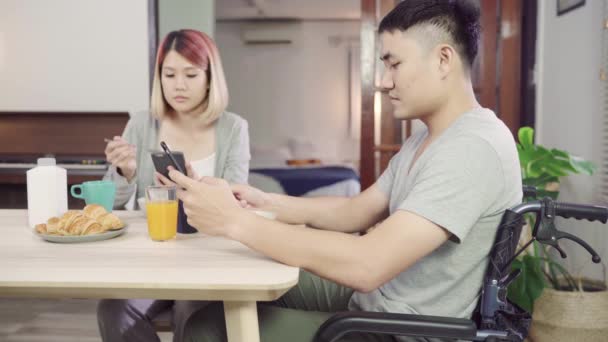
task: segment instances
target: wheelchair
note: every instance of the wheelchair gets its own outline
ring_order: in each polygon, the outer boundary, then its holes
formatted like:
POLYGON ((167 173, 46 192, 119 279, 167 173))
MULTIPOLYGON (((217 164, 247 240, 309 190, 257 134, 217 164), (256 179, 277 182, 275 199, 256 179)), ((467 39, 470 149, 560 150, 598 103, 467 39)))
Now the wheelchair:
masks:
MULTIPOLYGON (((322 324, 316 333, 314 342, 333 342, 349 332, 361 332, 401 336, 493 342, 498 341, 522 341, 527 337, 532 318, 529 313, 507 299, 507 287, 519 274, 520 270, 511 271, 511 263, 526 247, 534 241, 554 247, 564 259, 566 255, 557 242, 561 239, 569 239, 579 244, 591 254, 593 262, 599 263, 602 259, 586 242, 571 234, 557 230, 555 223, 555 217, 584 219, 606 223, 608 216, 608 208, 599 206, 566 203, 554 201, 550 198, 523 203, 505 211, 500 222, 490 254, 489 264, 485 274, 477 307, 471 319, 392 313, 357 311, 348 311, 335 314, 322 324), (532 233, 532 239, 518 251, 516 250, 524 222, 524 215, 530 213, 535 214, 536 218, 532 233)), ((524 186, 524 198, 536 197, 536 188, 524 186)))

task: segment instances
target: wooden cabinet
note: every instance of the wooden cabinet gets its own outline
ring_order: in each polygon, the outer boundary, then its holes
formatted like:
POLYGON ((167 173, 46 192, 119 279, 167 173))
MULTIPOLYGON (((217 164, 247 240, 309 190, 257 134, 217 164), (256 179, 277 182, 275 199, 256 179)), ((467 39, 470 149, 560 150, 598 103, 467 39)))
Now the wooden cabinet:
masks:
MULTIPOLYGON (((23 173, 17 174, 4 173, 6 174, 0 174, 0 208, 5 209, 27 209, 27 186, 25 180, 25 176, 23 173)), ((68 175, 68 187, 66 190, 68 194, 68 207, 71 209, 81 209, 84 205, 84 200, 73 198, 69 193, 69 188, 74 184, 78 184, 85 181, 98 180, 102 178, 103 174, 97 175, 68 175)))
MULTIPOLYGON (((26 180, 25 171, 30 167, 17 164, 28 163, 35 163, 37 158, 47 155, 53 155, 60 164, 62 160, 77 163, 81 160, 105 160, 104 152, 105 146, 104 138, 122 134, 129 117, 128 112, 111 112, 107 113, 89 112, 0 112, 0 167, 0 208, 27 208, 26 180)), ((77 184, 85 181, 101 179, 104 172, 103 165, 95 170, 80 170, 76 167, 68 170, 68 185, 77 184)), ((70 208, 81 208, 83 204, 82 200, 69 197, 68 204, 70 208)))

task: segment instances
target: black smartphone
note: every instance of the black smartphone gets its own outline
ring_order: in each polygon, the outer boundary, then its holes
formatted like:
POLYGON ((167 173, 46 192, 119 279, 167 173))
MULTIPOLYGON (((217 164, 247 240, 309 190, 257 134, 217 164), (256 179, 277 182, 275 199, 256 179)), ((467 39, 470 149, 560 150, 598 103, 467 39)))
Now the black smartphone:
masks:
POLYGON ((171 153, 178 164, 176 167, 168 154, 163 151, 158 151, 156 152, 151 152, 151 157, 156 171, 160 173, 167 178, 170 179, 168 174, 169 172, 167 168, 169 166, 173 166, 178 169, 186 170, 185 159, 183 153, 178 151, 172 151, 171 153))

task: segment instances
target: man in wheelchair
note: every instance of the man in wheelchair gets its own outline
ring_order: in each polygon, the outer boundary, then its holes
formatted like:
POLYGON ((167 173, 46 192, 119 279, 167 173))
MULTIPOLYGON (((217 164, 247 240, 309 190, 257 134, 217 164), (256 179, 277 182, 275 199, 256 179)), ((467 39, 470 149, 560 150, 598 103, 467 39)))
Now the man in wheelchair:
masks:
MULTIPOLYGON (((365 328, 345 327, 349 334, 336 333, 327 339, 337 338, 341 341, 412 341, 422 337, 448 339, 475 337, 476 325, 470 321, 478 304, 497 229, 506 210, 520 203, 522 198, 520 167, 513 135, 491 110, 481 107, 476 100, 471 81, 471 68, 477 52, 480 29, 478 7, 466 1, 408 0, 400 3, 380 22, 381 58, 385 66, 381 85, 393 104, 395 117, 401 119, 420 119, 427 127, 409 138, 374 185, 354 198, 298 198, 266 193, 245 185, 229 185, 222 180, 207 178, 195 181, 174 170, 169 177, 184 189, 180 193, 190 224, 205 233, 234 239, 278 261, 302 268, 299 284, 277 301, 258 305, 261 340, 266 341, 311 341, 322 324, 335 313, 360 310, 379 313, 406 314, 405 318, 433 316, 451 317, 457 321, 420 319, 409 336, 398 329, 383 329, 378 321, 365 328), (260 217, 242 207, 253 207, 276 212, 279 220, 273 221, 260 217)), ((188 341, 226 341, 222 303, 209 303, 188 321, 185 334, 188 341)), ((513 255, 512 250, 507 248, 506 257, 513 255)), ((495 293, 496 300, 505 297, 495 293)))

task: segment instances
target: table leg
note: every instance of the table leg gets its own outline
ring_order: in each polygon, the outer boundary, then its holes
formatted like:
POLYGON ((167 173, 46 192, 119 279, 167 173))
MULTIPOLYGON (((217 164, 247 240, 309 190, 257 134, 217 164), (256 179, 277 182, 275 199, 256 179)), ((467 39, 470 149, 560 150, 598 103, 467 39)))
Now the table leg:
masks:
POLYGON ((224 301, 224 307, 226 326, 228 341, 231 342, 245 341, 252 342, 259 342, 260 340, 257 310, 256 302, 224 301))

